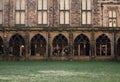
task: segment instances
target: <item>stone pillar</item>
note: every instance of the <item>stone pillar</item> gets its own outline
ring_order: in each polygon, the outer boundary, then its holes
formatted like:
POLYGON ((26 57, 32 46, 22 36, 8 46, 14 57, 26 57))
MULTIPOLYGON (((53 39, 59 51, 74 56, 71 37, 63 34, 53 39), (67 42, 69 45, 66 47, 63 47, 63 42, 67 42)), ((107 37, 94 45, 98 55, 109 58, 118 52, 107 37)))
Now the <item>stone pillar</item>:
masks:
POLYGON ((117 50, 117 43, 116 36, 116 32, 114 32, 114 52, 115 58, 116 60, 118 55, 117 50))
POLYGON ((113 47, 114 47, 113 50, 114 48, 113 53, 114 51, 113 55, 114 59, 117 59, 117 44, 116 35, 116 31, 113 31, 113 40, 114 38, 113 47))
POLYGON ((48 49, 47 53, 48 51, 47 56, 47 58, 48 60, 51 55, 51 50, 50 43, 51 45, 50 38, 50 28, 49 26, 47 35, 48 41, 47 40, 48 45, 48 49))
POLYGON ((116 33, 112 32, 111 43, 111 55, 113 59, 115 57, 114 52, 114 46, 115 38, 114 40, 115 36, 115 34, 116 33))
POLYGON ((69 42, 70 52, 70 56, 73 57, 73 34, 71 30, 69 33, 69 42))
POLYGON ((29 40, 29 36, 30 38, 29 33, 30 32, 26 31, 25 38, 25 59, 28 60, 30 55, 29 51, 30 49, 29 48, 29 43, 30 45, 29 40))
POLYGON ((4 50, 3 48, 4 52, 3 61, 5 59, 6 60, 9 54, 8 52, 9 52, 8 48, 9 50, 8 45, 9 47, 8 37, 8 31, 7 33, 4 29, 3 36, 3 40, 4 50))
POLYGON ((94 29, 92 29, 91 36, 91 45, 90 49, 91 53, 90 52, 90 56, 93 60, 95 57, 95 48, 96 50, 95 46, 94 33, 94 29))
POLYGON ((80 43, 78 46, 78 56, 82 55, 79 53, 81 52, 80 49, 80 43))

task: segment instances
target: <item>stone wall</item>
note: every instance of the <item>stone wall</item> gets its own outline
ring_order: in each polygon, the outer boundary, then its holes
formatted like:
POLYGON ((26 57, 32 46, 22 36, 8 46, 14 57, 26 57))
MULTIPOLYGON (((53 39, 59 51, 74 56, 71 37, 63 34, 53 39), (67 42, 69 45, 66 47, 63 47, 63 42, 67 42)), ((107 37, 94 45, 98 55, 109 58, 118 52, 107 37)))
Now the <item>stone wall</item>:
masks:
MULTIPOLYGON (((107 27, 108 25, 108 7, 116 7, 118 12, 117 11, 117 15, 118 17, 116 18, 120 19, 120 4, 117 3, 120 3, 120 0, 93 0, 92 5, 92 25, 95 27, 100 27, 102 26, 107 27)), ((3 0, 4 2, 4 7, 3 14, 4 18, 3 22, 3 26, 8 26, 8 23, 10 26, 14 26, 15 22, 15 0, 10 0, 10 4, 9 5, 9 0, 3 0), (11 15, 8 15, 9 14, 11 15)), ((55 26, 55 27, 59 26, 59 0, 48 0, 48 26, 55 26)), ((32 24, 33 26, 37 26, 37 0, 26 0, 26 8, 25 13, 26 13, 25 21, 26 27, 28 24, 32 24)), ((70 25, 73 26, 81 26, 81 0, 71 0, 70 15, 70 25)), ((118 28, 120 25, 120 20, 118 20, 118 28)))

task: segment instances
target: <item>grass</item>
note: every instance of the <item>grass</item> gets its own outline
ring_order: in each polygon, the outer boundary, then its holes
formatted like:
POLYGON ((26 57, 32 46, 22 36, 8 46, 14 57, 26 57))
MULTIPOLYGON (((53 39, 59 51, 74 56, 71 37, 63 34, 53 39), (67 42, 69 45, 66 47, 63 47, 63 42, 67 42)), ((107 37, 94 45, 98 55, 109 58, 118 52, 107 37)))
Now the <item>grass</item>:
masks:
POLYGON ((10 61, 0 61, 0 82, 120 82, 120 62, 110 61, 26 61, 22 62, 14 61, 8 62, 10 61))

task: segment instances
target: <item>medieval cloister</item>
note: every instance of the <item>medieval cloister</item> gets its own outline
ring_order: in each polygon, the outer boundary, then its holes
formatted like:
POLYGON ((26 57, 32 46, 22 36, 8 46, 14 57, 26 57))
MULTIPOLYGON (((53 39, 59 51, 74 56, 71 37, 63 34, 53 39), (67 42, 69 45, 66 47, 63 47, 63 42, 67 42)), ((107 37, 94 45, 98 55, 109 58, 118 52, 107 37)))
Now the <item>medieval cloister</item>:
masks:
POLYGON ((105 60, 110 59, 120 60, 120 5, 120 0, 0 0, 0 60, 42 60, 46 59, 59 60, 66 60, 70 59, 77 60, 88 60, 101 59, 105 60), (66 51, 67 48, 67 53, 66 51))

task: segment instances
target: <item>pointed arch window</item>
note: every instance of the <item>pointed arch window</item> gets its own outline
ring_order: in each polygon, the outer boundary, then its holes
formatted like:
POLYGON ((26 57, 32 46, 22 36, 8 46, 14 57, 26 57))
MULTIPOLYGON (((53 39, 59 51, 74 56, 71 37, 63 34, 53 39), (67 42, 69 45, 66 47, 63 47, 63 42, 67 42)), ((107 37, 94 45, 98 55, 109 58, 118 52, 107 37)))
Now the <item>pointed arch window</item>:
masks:
POLYGON ((117 25, 117 14, 115 10, 110 10, 109 13, 109 27, 116 27, 117 25))
POLYGON ((31 55, 35 56, 36 55, 41 56, 45 56, 46 50, 46 41, 44 37, 42 35, 38 34, 34 36, 31 40, 31 55))
POLYGON ((110 56, 111 54, 111 42, 109 38, 109 37, 104 34, 100 35, 96 40, 96 55, 99 56, 110 56))
POLYGON ((74 53, 73 51, 74 55, 75 56, 89 56, 90 54, 90 43, 89 39, 86 35, 82 34, 78 36, 77 36, 74 41, 74 45, 73 49, 74 47, 74 53))
POLYGON ((63 54, 66 47, 68 47, 68 41, 66 37, 64 35, 60 34, 58 35, 53 39, 53 44, 52 42, 53 48, 53 53, 52 51, 53 55, 54 56, 64 56, 66 54, 63 54))
POLYGON ((10 53, 11 53, 15 56, 17 57, 24 56, 25 56, 25 42, 24 38, 20 35, 18 34, 16 34, 12 36, 9 41, 10 53), (24 48, 24 49, 23 50, 23 48, 24 48))

